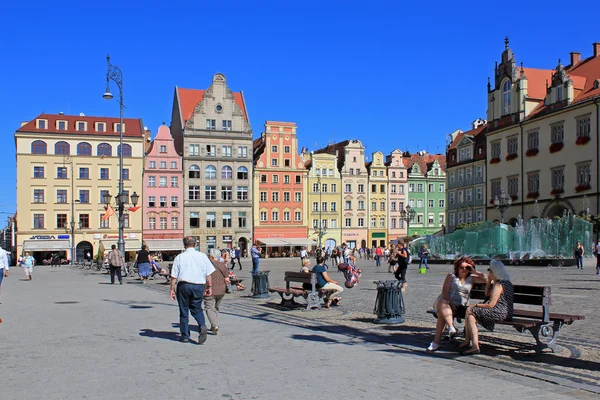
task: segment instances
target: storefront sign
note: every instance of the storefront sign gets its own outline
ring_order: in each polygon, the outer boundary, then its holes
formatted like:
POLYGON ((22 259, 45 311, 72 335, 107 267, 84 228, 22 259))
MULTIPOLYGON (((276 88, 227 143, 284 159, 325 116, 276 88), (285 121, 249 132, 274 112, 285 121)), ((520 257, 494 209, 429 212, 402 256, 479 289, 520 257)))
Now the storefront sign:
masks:
POLYGON ((223 236, 223 242, 231 242, 232 240, 232 236, 223 236))
POLYGON ((372 238, 386 238, 386 233, 384 232, 376 232, 372 233, 372 238))
POLYGON ((206 235, 204 234, 218 235, 216 234, 223 235, 232 234, 231 230, 225 229, 193 229, 192 231, 192 235, 206 235))
POLYGON ((360 234, 356 233, 344 233, 344 236, 347 237, 353 237, 360 236, 360 234))
POLYGON ((270 234, 266 237, 269 238, 283 238, 286 237, 282 234, 270 234))
MULTIPOLYGON (((30 240, 52 240, 56 239, 55 236, 51 235, 38 235, 30 237, 30 240)), ((60 236, 59 237, 60 239, 60 236)))
POLYGON ((58 235, 58 239, 70 239, 70 235, 58 235))
MULTIPOLYGON (((114 235, 104 234, 102 237, 102 239, 118 239, 119 237, 119 235, 114 235)), ((124 234, 123 237, 124 239, 128 239, 129 234, 124 234)))

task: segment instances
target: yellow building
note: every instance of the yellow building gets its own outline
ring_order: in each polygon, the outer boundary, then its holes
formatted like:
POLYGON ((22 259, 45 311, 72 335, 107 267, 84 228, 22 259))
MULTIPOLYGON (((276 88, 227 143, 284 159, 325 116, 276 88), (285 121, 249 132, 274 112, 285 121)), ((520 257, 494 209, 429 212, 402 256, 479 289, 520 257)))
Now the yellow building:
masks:
POLYGON ((338 160, 337 155, 322 153, 312 154, 311 158, 307 163, 308 171, 308 205, 309 219, 310 223, 308 233, 308 237, 321 244, 321 247, 332 249, 342 244, 341 231, 341 207, 342 203, 341 176, 337 167, 338 160))
POLYGON ((388 180, 386 172, 385 158, 383 152, 377 151, 372 154, 372 161, 366 164, 369 178, 368 197, 369 222, 368 243, 371 246, 388 246, 387 223, 387 212, 388 196, 387 194, 388 180))
MULTIPOLYGON (((102 196, 107 192, 113 196, 113 202, 118 191, 119 171, 119 120, 115 118, 42 114, 33 120, 22 124, 15 134, 17 173, 17 255, 30 251, 38 264, 50 258, 51 253, 58 253, 61 258, 71 260, 72 247, 76 248, 76 259, 80 260, 89 255, 94 256, 118 241, 118 220, 116 214, 105 221, 100 221, 105 212, 102 196)), ((123 172, 124 188, 130 195, 135 192, 142 198, 142 189, 146 132, 140 119, 124 119, 123 172)), ((142 244, 142 209, 125 215, 125 237, 128 259, 142 244)))

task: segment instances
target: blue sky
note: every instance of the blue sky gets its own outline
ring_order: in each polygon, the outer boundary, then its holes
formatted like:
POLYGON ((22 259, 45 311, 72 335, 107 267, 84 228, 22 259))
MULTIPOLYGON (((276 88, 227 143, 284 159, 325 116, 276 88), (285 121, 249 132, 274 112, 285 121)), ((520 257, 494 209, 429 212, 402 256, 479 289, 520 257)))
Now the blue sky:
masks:
POLYGON ((262 132, 265 120, 296 121, 300 145, 313 149, 329 142, 358 137, 367 147, 367 154, 379 150, 388 153, 395 148, 414 151, 444 152, 446 135, 458 128, 466 130, 475 118, 486 116, 486 78, 493 75, 494 62, 500 58, 507 34, 518 61, 529 67, 554 68, 559 57, 567 65, 570 51, 581 51, 584 58, 591 55, 592 43, 600 40, 600 33, 590 18, 600 12, 600 1, 579 1, 576 7, 565 7, 565 2, 524 0, 508 8, 491 1, 448 1, 262 0, 168 0, 124 1, 10 1, 0 7, 0 49, 4 58, 0 66, 0 81, 3 93, 0 110, 0 146, 4 149, 5 163, 1 177, 0 212, 15 212, 14 131, 25 121, 33 119, 42 112, 118 116, 117 102, 103 100, 107 52, 123 71, 126 117, 142 118, 155 135, 161 122, 170 123, 174 86, 202 89, 208 87, 215 72, 223 72, 232 91, 243 90, 255 138, 262 132))

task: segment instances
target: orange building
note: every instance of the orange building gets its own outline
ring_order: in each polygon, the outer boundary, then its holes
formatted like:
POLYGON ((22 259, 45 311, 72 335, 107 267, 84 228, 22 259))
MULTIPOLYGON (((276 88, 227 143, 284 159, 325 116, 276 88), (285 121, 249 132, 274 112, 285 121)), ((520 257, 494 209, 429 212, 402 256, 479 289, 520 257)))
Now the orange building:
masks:
POLYGON ((317 245, 314 241, 308 238, 308 225, 305 194, 307 193, 307 171, 302 158, 299 154, 296 123, 267 121, 265 125, 265 130, 259 138, 254 141, 254 197, 256 204, 253 208, 254 216, 254 226, 253 241, 266 249, 266 254, 277 253, 290 250, 299 251, 302 246, 317 245))

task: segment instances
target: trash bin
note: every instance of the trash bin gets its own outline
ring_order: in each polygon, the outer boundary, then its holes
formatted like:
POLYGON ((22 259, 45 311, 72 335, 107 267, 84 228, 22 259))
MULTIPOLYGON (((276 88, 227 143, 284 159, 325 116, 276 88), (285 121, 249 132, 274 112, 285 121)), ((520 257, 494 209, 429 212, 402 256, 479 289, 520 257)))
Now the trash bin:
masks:
POLYGON ((270 271, 260 271, 252 276, 252 285, 251 287, 252 297, 259 298, 265 298, 269 297, 268 288, 269 290, 269 285, 268 276, 270 271))
POLYGON ((378 317, 375 321, 375 323, 384 324, 395 324, 404 323, 405 308, 401 288, 401 282, 397 281, 377 281, 373 282, 377 285, 377 294, 374 312, 378 317))

